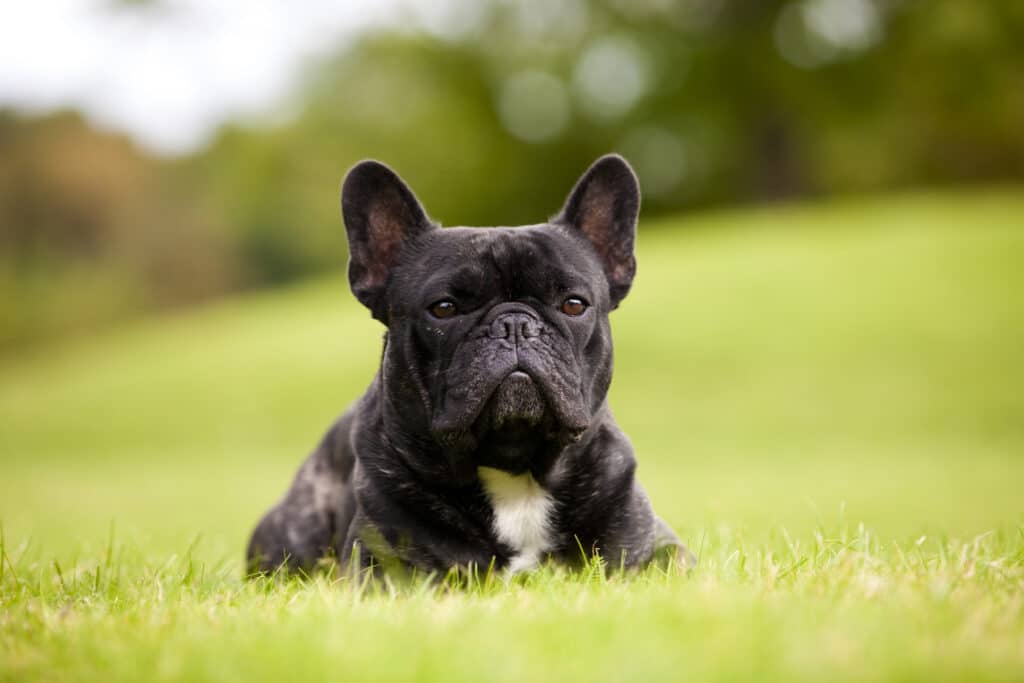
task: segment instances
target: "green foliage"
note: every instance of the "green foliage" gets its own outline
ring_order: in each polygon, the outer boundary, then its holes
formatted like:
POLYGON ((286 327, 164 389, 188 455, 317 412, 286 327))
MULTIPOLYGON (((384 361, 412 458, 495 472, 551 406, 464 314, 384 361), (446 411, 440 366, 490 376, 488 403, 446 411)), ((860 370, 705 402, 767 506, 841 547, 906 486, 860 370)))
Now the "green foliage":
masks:
POLYGON ((281 493, 300 460, 334 416, 368 384, 379 355, 381 327, 347 295, 340 277, 126 325, 109 333, 42 352, 23 351, 0 362, 0 680, 249 680, 346 678, 381 680, 739 680, 1009 680, 1024 670, 1024 534, 1019 482, 1024 478, 1024 367, 1018 361, 1024 341, 1023 199, 1018 189, 957 195, 930 194, 670 219, 640 228, 639 280, 613 321, 618 351, 610 405, 638 448, 641 478, 655 504, 701 559, 691 576, 654 569, 624 578, 592 567, 573 576, 552 567, 507 583, 496 576, 448 577, 434 584, 356 586, 330 572, 308 581, 241 581, 243 544, 258 515, 281 493))
POLYGON ((538 223, 556 211, 575 178, 597 155, 618 150, 635 163, 644 193, 644 216, 652 217, 685 208, 1024 177, 1023 4, 998 0, 885 1, 881 0, 692 0, 672 2, 645 0, 464 0, 448 3, 448 33, 430 33, 407 28, 369 33, 311 64, 285 115, 272 123, 226 126, 203 153, 172 162, 147 159, 123 140, 90 130, 72 116, 35 120, 0 117, 0 346, 22 345, 148 308, 180 305, 248 287, 277 284, 337 267, 345 258, 337 188, 346 169, 364 156, 385 160, 410 181, 434 217, 448 225, 538 223), (33 313, 23 301, 39 297, 45 304, 33 313), (84 279, 81 292, 66 274, 84 279))
POLYGON ((202 198, 187 189, 176 167, 147 157, 122 136, 98 132, 87 125, 77 114, 63 113, 34 120, 0 112, 0 349, 85 330, 157 307, 185 304, 205 299, 238 285, 236 251, 202 206, 202 198))

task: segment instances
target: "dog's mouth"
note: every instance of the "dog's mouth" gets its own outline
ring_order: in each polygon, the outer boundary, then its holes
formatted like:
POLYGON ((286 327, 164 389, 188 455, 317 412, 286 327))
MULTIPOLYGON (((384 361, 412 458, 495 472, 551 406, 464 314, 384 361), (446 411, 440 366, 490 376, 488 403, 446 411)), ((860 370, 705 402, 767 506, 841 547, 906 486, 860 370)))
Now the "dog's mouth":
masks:
POLYGON ((541 423, 549 410, 546 402, 542 395, 539 387, 529 375, 521 370, 514 370, 498 386, 487 403, 478 420, 485 422, 483 426, 491 430, 516 432, 535 427, 541 423))
POLYGON ((528 357, 518 359, 526 363, 511 363, 504 375, 483 373, 449 388, 445 406, 433 420, 432 435, 443 446, 455 470, 475 473, 477 466, 488 466, 514 473, 529 471, 541 474, 565 447, 579 440, 589 424, 589 417, 577 402, 564 399, 568 393, 561 385, 562 377, 547 373, 528 357))
POLYGON ((515 370, 500 382, 472 427, 477 445, 475 461, 477 465, 493 467, 514 473, 524 472, 535 466, 538 460, 549 452, 552 444, 558 440, 557 422, 539 386, 530 375, 521 370, 515 370))

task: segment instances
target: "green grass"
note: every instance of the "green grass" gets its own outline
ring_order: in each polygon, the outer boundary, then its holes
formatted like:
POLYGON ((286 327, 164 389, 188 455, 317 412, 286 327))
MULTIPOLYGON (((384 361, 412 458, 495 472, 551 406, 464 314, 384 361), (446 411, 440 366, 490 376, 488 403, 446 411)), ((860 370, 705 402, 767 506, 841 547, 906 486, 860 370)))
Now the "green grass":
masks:
POLYGON ((1024 195, 1017 191, 917 195, 695 216, 641 228, 639 280, 613 322, 618 350, 611 405, 639 451, 640 475, 658 508, 700 556, 700 567, 689 577, 652 570, 630 577, 545 570, 509 585, 495 579, 470 586, 362 587, 322 577, 310 582, 242 582, 242 547, 257 516, 282 492, 297 465, 329 423, 370 382, 383 330, 350 298, 340 277, 133 324, 94 337, 0 358, 0 680, 590 680, 866 680, 870 679, 1023 680, 1024 660, 1024 195))

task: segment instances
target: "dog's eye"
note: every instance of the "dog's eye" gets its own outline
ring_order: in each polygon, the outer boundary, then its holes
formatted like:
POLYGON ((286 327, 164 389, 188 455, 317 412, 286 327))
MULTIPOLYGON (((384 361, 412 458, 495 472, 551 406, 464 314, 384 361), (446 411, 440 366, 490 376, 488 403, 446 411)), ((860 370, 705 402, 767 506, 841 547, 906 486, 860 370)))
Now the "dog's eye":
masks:
POLYGON ((587 303, 582 299, 578 297, 570 297, 562 303, 561 309, 564 314, 574 317, 577 317, 583 314, 588 307, 587 303))
POLYGON ((429 308, 430 314, 436 318, 443 319, 453 317, 457 312, 457 308, 455 303, 449 299, 445 299, 432 304, 429 308))

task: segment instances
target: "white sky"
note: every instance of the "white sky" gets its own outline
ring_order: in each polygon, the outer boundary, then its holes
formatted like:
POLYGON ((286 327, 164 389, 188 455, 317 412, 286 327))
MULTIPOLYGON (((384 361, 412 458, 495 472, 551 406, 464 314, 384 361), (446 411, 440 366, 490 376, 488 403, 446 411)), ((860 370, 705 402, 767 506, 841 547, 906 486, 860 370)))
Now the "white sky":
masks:
POLYGON ((0 12, 0 105, 37 113, 68 106, 78 108, 100 127, 128 132, 149 150, 176 155, 202 147, 218 124, 226 120, 269 115, 282 108, 305 60, 338 47, 360 30, 405 16, 420 19, 429 29, 432 2, 422 0, 172 0, 155 7, 113 11, 103 1, 69 0, 35 0, 27 2, 6 2, 0 12))

